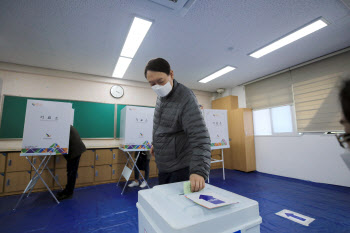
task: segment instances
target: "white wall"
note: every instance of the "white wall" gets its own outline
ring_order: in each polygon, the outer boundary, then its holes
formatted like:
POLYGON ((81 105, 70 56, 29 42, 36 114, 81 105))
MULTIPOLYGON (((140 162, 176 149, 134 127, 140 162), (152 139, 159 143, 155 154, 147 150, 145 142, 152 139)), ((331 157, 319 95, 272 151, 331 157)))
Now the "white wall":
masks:
POLYGON ((304 135, 299 137, 277 137, 259 136, 255 137, 255 146, 257 171, 276 175, 294 178, 316 182, 350 187, 350 171, 342 160, 340 156, 344 151, 339 145, 335 137, 331 135, 304 135))
MULTIPOLYGON (((41 98, 63 99, 95 102, 117 104, 127 104, 134 105, 155 106, 156 95, 146 82, 138 82, 84 74, 53 70, 24 66, 0 62, 0 79, 4 82, 2 83, 1 104, 3 101, 3 96, 8 95, 41 98), (125 93, 121 99, 115 99, 110 94, 110 90, 111 86, 116 84, 122 85, 125 93)), ((119 146, 119 141, 114 139, 104 140, 83 140, 88 147, 104 147, 119 146)), ((194 91, 199 103, 205 108, 211 108, 211 101, 212 93, 200 91, 194 91)), ((0 140, 0 150, 16 150, 21 148, 21 140, 0 140)))
POLYGON ((246 104, 245 87, 243 86, 237 86, 233 88, 232 87, 231 94, 231 95, 236 96, 238 96, 238 107, 241 108, 246 108, 246 104))

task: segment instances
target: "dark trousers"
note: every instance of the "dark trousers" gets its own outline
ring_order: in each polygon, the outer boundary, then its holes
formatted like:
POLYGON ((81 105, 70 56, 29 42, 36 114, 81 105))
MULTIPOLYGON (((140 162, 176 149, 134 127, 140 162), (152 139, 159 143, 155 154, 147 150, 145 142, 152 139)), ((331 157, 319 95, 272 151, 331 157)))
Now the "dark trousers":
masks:
POLYGON ((189 179, 190 174, 189 173, 189 167, 185 167, 187 168, 180 169, 170 173, 159 173, 158 175, 159 185, 164 184, 179 182, 184 181, 188 181, 189 179))
MULTIPOLYGON (((145 170, 145 175, 144 177, 147 182, 149 178, 149 169, 150 171, 149 164, 150 160, 146 160, 148 161, 144 164, 145 167, 144 172, 145 170)), ((138 180, 139 180, 139 173, 137 169, 135 167, 134 169, 135 175, 135 179, 138 180)))
POLYGON ((76 181, 80 158, 82 156, 79 156, 75 158, 70 158, 65 156, 65 157, 67 161, 67 182, 65 190, 69 193, 73 193, 74 191, 76 181))

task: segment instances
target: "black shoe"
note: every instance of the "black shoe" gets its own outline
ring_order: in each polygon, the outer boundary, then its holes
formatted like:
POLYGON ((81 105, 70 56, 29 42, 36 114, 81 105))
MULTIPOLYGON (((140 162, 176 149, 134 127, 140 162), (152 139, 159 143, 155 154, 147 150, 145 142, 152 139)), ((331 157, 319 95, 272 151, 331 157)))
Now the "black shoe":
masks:
POLYGON ((69 193, 65 192, 60 195, 57 194, 56 197, 58 201, 60 201, 66 199, 71 199, 73 197, 73 193, 69 193))
POLYGON ((57 198, 65 194, 66 192, 67 194, 67 190, 65 188, 64 190, 57 192, 56 195, 57 198))

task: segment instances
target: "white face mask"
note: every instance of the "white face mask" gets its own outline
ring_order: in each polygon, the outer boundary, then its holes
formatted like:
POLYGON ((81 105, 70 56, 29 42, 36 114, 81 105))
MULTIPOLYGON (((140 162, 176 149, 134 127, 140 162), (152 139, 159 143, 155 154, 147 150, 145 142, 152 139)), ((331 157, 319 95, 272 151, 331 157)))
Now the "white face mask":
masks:
POLYGON ((163 86, 160 85, 156 85, 152 86, 152 88, 157 95, 161 97, 164 97, 168 95, 172 89, 172 87, 169 81, 163 86))

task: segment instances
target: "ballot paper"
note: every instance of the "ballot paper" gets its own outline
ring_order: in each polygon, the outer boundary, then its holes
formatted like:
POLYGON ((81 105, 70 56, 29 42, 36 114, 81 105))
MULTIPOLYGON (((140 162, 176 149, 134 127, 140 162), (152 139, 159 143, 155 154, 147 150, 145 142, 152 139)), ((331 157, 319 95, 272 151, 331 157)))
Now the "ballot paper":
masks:
POLYGON ((183 185, 184 189, 184 193, 185 195, 188 194, 192 193, 191 189, 191 185, 190 181, 186 181, 188 182, 184 182, 183 185))
POLYGON ((228 205, 232 204, 236 204, 239 203, 238 200, 232 199, 233 198, 228 198, 218 193, 216 193, 209 191, 203 190, 199 192, 196 192, 185 195, 185 197, 200 205, 209 209, 211 209, 228 205))

